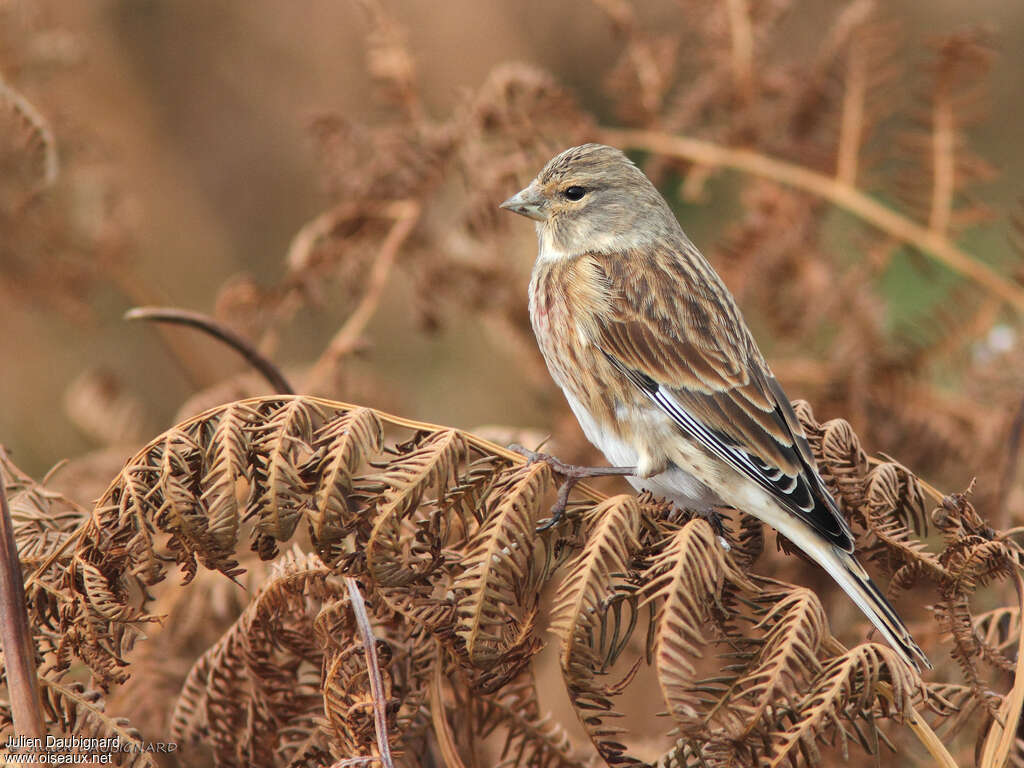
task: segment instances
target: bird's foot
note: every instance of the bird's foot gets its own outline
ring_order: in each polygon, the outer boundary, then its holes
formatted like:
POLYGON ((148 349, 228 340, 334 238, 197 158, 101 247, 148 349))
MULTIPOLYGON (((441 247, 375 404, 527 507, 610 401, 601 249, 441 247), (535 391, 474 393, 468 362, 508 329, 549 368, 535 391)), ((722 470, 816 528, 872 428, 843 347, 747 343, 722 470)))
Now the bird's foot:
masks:
POLYGON ((557 499, 550 511, 550 518, 536 528, 537 532, 549 529, 558 524, 564 515, 572 489, 583 479, 604 476, 624 476, 637 474, 637 467, 597 467, 566 464, 550 454, 535 452, 513 443, 509 448, 527 459, 529 463, 544 462, 557 474, 565 479, 559 488, 557 499))
POLYGON ((723 516, 713 505, 697 511, 704 520, 708 522, 719 541, 725 551, 731 551, 731 546, 727 541, 725 528, 723 522, 723 516))

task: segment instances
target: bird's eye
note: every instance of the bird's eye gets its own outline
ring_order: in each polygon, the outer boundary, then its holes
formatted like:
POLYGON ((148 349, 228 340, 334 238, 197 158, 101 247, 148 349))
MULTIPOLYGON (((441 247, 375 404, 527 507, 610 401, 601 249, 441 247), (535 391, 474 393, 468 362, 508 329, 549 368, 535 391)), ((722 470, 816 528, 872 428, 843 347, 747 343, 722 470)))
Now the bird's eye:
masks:
POLYGON ((565 189, 563 193, 566 199, 573 201, 578 201, 582 199, 586 193, 586 191, 583 187, 574 185, 565 189))

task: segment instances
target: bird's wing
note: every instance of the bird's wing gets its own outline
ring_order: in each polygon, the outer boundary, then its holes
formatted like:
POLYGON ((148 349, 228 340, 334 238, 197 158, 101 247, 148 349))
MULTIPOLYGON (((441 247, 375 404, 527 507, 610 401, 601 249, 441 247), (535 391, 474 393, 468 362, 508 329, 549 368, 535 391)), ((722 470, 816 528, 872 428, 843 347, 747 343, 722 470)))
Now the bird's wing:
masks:
POLYGON ((853 535, 837 504, 822 483, 805 436, 787 397, 762 358, 729 292, 695 249, 685 258, 636 251, 613 256, 595 254, 587 255, 607 297, 601 310, 593 314, 589 332, 608 360, 679 425, 685 434, 772 494, 782 505, 840 548, 853 552, 853 535))

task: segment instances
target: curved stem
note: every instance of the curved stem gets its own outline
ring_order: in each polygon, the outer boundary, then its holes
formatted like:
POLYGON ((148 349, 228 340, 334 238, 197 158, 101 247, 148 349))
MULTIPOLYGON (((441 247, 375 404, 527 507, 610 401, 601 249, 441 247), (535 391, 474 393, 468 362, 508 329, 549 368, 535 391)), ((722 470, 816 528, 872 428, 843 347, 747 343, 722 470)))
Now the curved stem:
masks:
MULTIPOLYGON (((1018 633, 1017 654, 1013 687, 1004 697, 985 738, 978 764, 980 768, 1002 768, 1008 764, 1009 755, 1017 739, 1017 733, 1024 705, 1024 627, 1018 633)), ((1019 571, 1013 574, 1019 604, 1018 621, 1024 621, 1024 580, 1019 571)))
POLYGON ((0 646, 3 650, 9 696, 15 732, 28 737, 42 739, 46 733, 36 671, 35 649, 26 611, 24 581, 2 475, 0 473, 0 646))
POLYGON ((1019 311, 1024 312, 1024 290, 1008 281, 987 265, 974 259, 940 232, 932 230, 887 207, 844 181, 749 149, 729 147, 707 141, 653 131, 635 130, 601 129, 602 141, 624 147, 630 147, 711 166, 725 167, 769 179, 811 193, 853 214, 865 222, 903 242, 916 248, 953 271, 985 288, 1019 311))
POLYGON ((127 320, 145 320, 185 325, 198 329, 223 342, 236 351, 268 381, 278 394, 294 394, 294 390, 278 368, 247 340, 208 316, 194 311, 167 307, 140 307, 129 310, 123 317, 127 320))
POLYGON ((380 762, 384 768, 395 768, 391 753, 387 727, 386 697, 376 649, 376 642, 358 582, 353 577, 344 577, 361 639, 367 667, 368 680, 373 702, 373 712, 380 762))

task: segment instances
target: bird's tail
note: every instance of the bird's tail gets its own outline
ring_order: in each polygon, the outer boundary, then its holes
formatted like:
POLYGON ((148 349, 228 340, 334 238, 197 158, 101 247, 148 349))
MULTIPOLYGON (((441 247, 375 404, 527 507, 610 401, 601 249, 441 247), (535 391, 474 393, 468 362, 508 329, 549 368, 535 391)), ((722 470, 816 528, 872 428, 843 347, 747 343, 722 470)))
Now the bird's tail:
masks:
POLYGON ((912 666, 919 672, 922 666, 930 670, 933 666, 915 641, 889 601, 874 583, 853 555, 833 545, 829 545, 832 557, 821 563, 829 573, 880 632, 888 643, 912 666))

